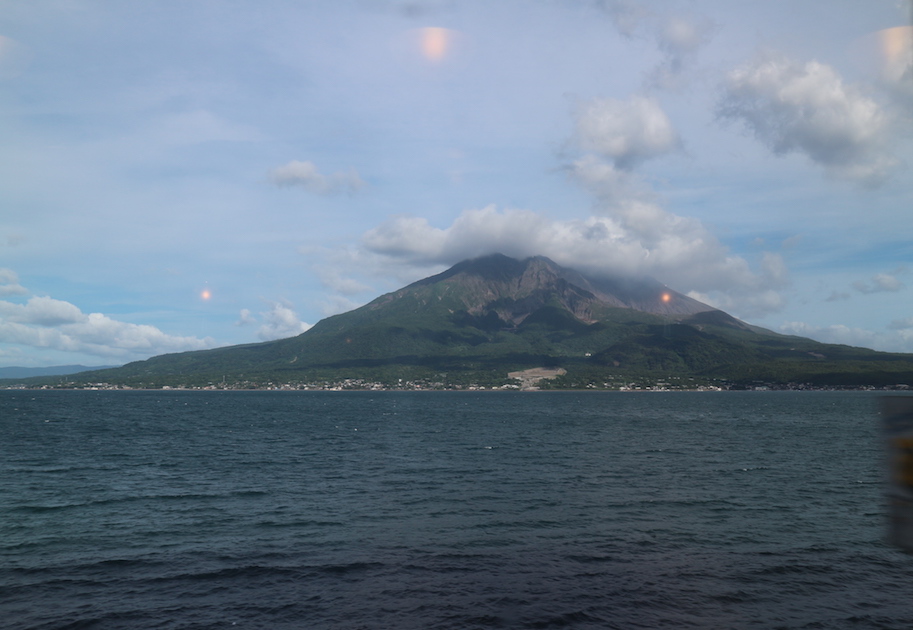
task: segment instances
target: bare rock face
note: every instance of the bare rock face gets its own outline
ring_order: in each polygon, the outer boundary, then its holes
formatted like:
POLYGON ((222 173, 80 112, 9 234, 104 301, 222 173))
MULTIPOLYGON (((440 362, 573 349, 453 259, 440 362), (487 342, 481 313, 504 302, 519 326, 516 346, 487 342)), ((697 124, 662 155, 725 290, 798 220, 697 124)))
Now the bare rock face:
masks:
POLYGON ((498 254, 462 262, 442 273, 417 282, 385 297, 392 299, 409 295, 422 296, 433 294, 457 297, 464 309, 473 316, 484 316, 493 311, 502 321, 519 324, 532 313, 547 305, 563 308, 585 324, 597 321, 599 312, 606 308, 627 308, 653 314, 677 317, 686 317, 716 309, 675 291, 651 278, 588 277, 574 270, 565 268, 542 256, 532 257, 521 261, 498 254))

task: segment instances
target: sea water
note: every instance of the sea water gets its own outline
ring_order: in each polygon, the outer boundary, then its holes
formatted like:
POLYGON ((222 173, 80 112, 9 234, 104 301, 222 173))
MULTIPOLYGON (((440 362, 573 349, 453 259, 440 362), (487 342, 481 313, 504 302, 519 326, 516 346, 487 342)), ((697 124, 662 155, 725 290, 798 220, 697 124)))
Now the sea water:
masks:
POLYGON ((0 626, 7 628, 454 628, 913 628, 913 559, 885 543, 886 522, 877 395, 860 392, 678 392, 658 393, 1 391, 0 396, 0 626))

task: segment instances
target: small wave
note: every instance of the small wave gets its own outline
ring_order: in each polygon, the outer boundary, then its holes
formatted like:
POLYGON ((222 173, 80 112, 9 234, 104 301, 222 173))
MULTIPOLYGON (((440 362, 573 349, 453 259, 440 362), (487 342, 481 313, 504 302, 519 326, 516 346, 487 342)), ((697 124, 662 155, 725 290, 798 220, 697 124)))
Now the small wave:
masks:
POLYGON ((247 565, 248 566, 229 567, 205 571, 155 577, 150 581, 159 582, 188 581, 216 581, 231 580, 239 578, 252 579, 284 575, 295 577, 301 576, 305 570, 298 567, 247 565))
POLYGON ((327 565, 313 568, 323 573, 327 573, 341 575, 347 575, 353 573, 359 573, 369 571, 369 570, 382 568, 384 565, 378 562, 352 562, 354 563, 327 565))
POLYGON ((259 490, 244 490, 224 493, 185 493, 120 496, 81 502, 40 505, 25 505, 15 506, 10 510, 27 513, 37 513, 67 510, 77 508, 94 507, 115 504, 149 501, 186 501, 219 499, 239 497, 251 497, 268 496, 270 492, 259 490))
POLYGON ((761 568, 752 572, 752 574, 761 576, 772 575, 778 576, 791 575, 826 574, 831 574, 835 568, 831 565, 821 565, 799 564, 792 563, 790 564, 784 564, 761 568))
POLYGON ((410 563, 403 566, 403 570, 410 571, 427 572, 432 574, 461 573, 474 573, 478 570, 476 566, 472 565, 457 565, 449 563, 435 563, 423 564, 410 563))
POLYGON ((581 624, 605 624, 609 622, 609 619, 596 616, 592 614, 582 611, 575 611, 551 616, 546 619, 528 622, 528 627, 533 628, 562 628, 575 627, 581 624))
POLYGON ((261 520, 256 523, 256 526, 272 528, 297 528, 314 527, 318 528, 329 527, 340 527, 345 525, 345 523, 338 521, 301 520, 282 521, 273 520, 261 520))
POLYGON ((757 599, 756 595, 740 590, 734 591, 712 596, 713 599, 719 602, 727 604, 737 604, 750 602, 757 599))
POLYGON ((6 467, 6 471, 10 473, 25 473, 30 474, 53 473, 59 474, 68 473, 74 473, 86 471, 107 471, 120 470, 120 467, 111 465, 71 466, 40 466, 19 465, 6 467))
POLYGON ((601 555, 569 555, 566 559, 583 564, 596 563, 606 563, 617 562, 618 560, 617 556, 601 555))

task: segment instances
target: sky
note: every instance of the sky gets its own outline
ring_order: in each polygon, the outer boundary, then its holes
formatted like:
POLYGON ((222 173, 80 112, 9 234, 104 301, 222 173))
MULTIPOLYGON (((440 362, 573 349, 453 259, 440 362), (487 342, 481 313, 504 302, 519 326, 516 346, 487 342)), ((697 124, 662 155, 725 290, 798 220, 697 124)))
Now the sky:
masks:
POLYGON ((0 366, 116 365, 160 354, 271 340, 300 334, 322 318, 351 309, 465 259, 497 252, 516 257, 540 255, 590 274, 644 274, 753 324, 784 333, 888 351, 913 352, 913 12, 910 0, 652 0, 388 0, 293 1, 289 0, 0 0, 0 366))

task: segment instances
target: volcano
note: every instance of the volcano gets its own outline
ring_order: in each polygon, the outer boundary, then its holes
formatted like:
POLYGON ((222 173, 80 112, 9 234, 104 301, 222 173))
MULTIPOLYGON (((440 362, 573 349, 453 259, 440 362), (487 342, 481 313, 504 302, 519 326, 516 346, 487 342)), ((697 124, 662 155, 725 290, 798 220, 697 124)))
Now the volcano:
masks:
POLYGON ((444 272, 413 283, 352 311, 326 318, 299 336, 275 341, 153 357, 118 368, 80 374, 81 379, 151 386, 164 384, 201 385, 208 383, 305 383, 323 380, 371 381, 389 383, 418 378, 453 383, 474 381, 509 382, 508 373, 541 368, 563 376, 554 383, 566 386, 601 386, 613 379, 714 379, 737 383, 802 383, 855 386, 913 383, 913 356, 821 343, 801 337, 782 335, 751 325, 678 292, 654 279, 587 274, 563 267, 542 256, 519 260, 497 254, 461 262, 444 272))

